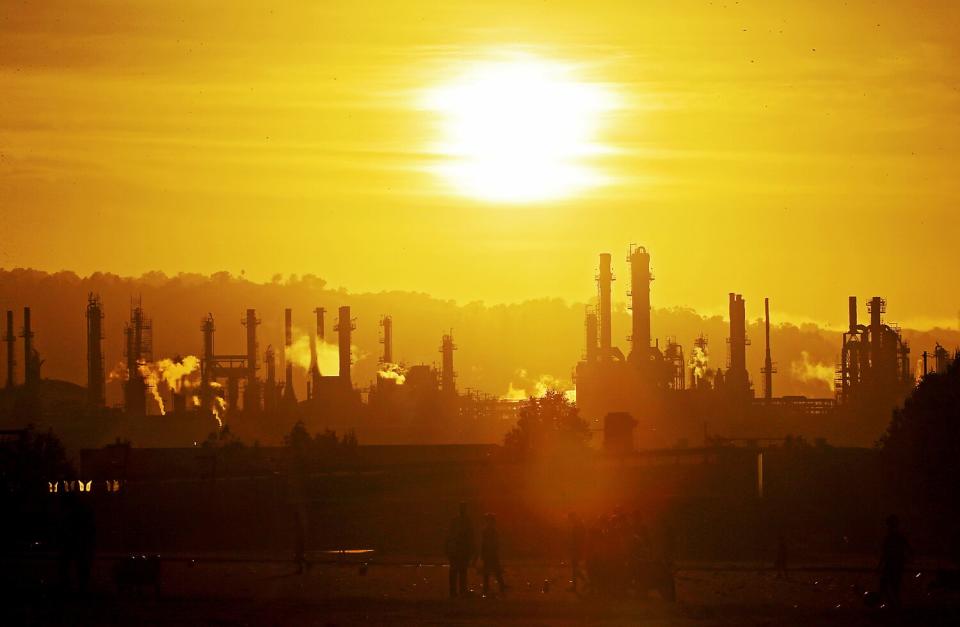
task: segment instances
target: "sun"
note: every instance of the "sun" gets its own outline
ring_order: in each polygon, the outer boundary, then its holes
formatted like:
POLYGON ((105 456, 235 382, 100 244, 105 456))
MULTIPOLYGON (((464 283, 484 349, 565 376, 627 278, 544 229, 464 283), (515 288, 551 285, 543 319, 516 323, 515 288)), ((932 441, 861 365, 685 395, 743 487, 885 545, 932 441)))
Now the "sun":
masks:
POLYGON ((599 141, 599 132, 606 113, 613 108, 613 95, 602 84, 585 82, 574 77, 574 66, 525 56, 506 60, 478 62, 461 71, 454 80, 428 91, 424 100, 425 108, 435 113, 440 137, 430 149, 442 159, 432 169, 459 193, 478 200, 506 203, 528 203, 564 198, 603 183, 605 179, 596 164, 597 158, 610 150, 599 141))

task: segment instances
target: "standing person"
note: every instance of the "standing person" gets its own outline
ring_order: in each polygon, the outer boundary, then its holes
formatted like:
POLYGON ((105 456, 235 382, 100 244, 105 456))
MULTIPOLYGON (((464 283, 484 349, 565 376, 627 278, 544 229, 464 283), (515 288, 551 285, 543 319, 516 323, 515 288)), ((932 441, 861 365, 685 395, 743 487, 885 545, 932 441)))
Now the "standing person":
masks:
POLYGON ((69 492, 62 495, 60 504, 59 527, 59 575, 61 591, 65 594, 71 590, 71 573, 75 573, 78 593, 85 593, 89 582, 95 550, 96 530, 94 513, 91 505, 76 492, 69 492))
POLYGON ((499 587, 500 596, 504 596, 506 587, 504 582, 499 553, 499 536, 496 524, 496 516, 489 512, 485 517, 485 525, 481 535, 481 555, 483 562, 483 595, 489 594, 489 580, 491 576, 495 577, 499 587))
POLYGON ((571 512, 567 515, 570 526, 568 548, 568 555, 571 567, 571 591, 576 593, 578 581, 583 577, 580 570, 580 565, 584 557, 585 529, 581 520, 576 513, 571 512))
POLYGON ((788 574, 788 557, 787 542, 785 537, 782 533, 778 538, 777 549, 774 565, 776 572, 776 578, 781 579, 789 579, 788 574))
POLYGON ((305 516, 299 507, 294 511, 294 562, 297 568, 297 574, 303 574, 306 568, 310 568, 306 558, 306 525, 305 516))
POLYGON ((893 609, 900 607, 900 590, 903 572, 906 564, 909 550, 909 544, 899 527, 899 518, 895 515, 891 515, 886 519, 887 533, 883 541, 879 566, 880 574, 880 598, 888 602, 893 609))
POLYGON ((475 555, 475 542, 472 525, 467 512, 466 502, 461 502, 459 506, 459 513, 451 523, 446 545, 446 550, 449 561, 450 570, 449 575, 449 592, 451 597, 467 596, 467 578, 468 568, 475 555))

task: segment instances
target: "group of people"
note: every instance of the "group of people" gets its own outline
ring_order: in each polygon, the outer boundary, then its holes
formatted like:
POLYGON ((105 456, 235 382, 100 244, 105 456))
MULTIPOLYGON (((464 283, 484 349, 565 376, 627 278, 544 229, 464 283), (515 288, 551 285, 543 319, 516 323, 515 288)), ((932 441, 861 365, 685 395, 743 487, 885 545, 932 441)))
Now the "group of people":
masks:
MULTIPOLYGON (((446 542, 446 552, 449 562, 449 592, 451 597, 463 597, 469 595, 468 574, 470 565, 475 563, 478 555, 472 523, 467 512, 466 503, 460 503, 459 513, 452 521, 446 542)), ((506 593, 507 587, 504 581, 500 557, 499 534, 496 525, 495 514, 489 513, 484 516, 484 525, 480 538, 479 556, 481 560, 481 570, 483 582, 483 595, 490 595, 490 579, 496 579, 501 597, 506 593)))
MULTIPOLYGON (((672 569, 673 551, 672 534, 666 533, 664 542, 658 544, 655 550, 649 533, 639 513, 630 518, 618 509, 613 514, 599 518, 594 526, 587 528, 577 514, 571 513, 568 518, 569 526, 567 551, 571 569, 571 590, 576 593, 618 596, 632 594, 641 595, 657 589, 664 598, 673 599, 674 593, 672 569)), ((451 597, 469 595, 468 576, 470 566, 480 561, 484 597, 491 594, 491 579, 497 583, 500 596, 504 595, 509 586, 505 585, 500 556, 500 539, 494 514, 486 513, 478 547, 475 542, 474 529, 465 504, 461 502, 458 515, 451 522, 445 548, 449 563, 449 592, 451 597)))
MULTIPOLYGON (((575 512, 568 515, 567 555, 571 570, 571 591, 578 594, 611 597, 645 596, 651 591, 657 591, 663 599, 675 599, 674 575, 675 537, 671 524, 663 525, 655 540, 639 511, 629 516, 620 507, 609 514, 599 517, 588 527, 575 512)), ((449 592, 451 597, 469 595, 468 572, 479 556, 484 596, 490 595, 491 578, 497 582, 501 597, 506 590, 500 556, 500 540, 495 514, 486 514, 477 549, 473 527, 465 503, 461 503, 458 514, 452 521, 446 543, 446 551, 449 561, 449 592)), ((887 534, 882 545, 878 598, 894 607, 900 606, 900 586, 909 548, 895 515, 887 519, 887 534)), ((786 539, 780 535, 774 564, 778 577, 787 577, 786 539)))
POLYGON ((672 600, 674 596, 673 563, 675 546, 670 527, 664 529, 659 542, 655 542, 639 511, 630 516, 618 507, 611 514, 600 517, 588 528, 576 513, 568 514, 569 528, 568 554, 571 567, 571 590, 579 594, 606 596, 643 596, 652 590, 658 591, 663 598, 672 600))

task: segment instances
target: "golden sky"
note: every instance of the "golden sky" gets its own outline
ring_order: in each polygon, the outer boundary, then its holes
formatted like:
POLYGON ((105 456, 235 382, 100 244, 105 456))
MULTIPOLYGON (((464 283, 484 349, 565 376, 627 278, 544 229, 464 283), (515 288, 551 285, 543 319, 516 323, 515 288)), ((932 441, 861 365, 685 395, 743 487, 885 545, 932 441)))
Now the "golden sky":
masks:
POLYGON ((627 288, 626 245, 644 244, 654 257, 654 306, 685 305, 720 313, 730 290, 744 293, 752 319, 767 295, 781 316, 843 324, 847 294, 887 296, 889 318, 911 324, 956 323, 960 302, 954 243, 960 236, 958 159, 960 152, 960 4, 948 2, 515 2, 254 2, 14 0, 0 4, 0 265, 122 273, 230 270, 263 281, 278 273, 314 273, 351 290, 407 289, 465 301, 502 302, 547 295, 582 300, 591 296, 596 252, 613 251, 619 299, 627 288), (456 80, 471 64, 520 54, 564 67, 580 82, 610 94, 617 104, 600 114, 595 137, 604 149, 589 159, 604 176, 602 184, 559 199, 520 203, 460 195, 434 173, 445 157, 435 151, 443 120, 423 102, 425 93, 456 80))

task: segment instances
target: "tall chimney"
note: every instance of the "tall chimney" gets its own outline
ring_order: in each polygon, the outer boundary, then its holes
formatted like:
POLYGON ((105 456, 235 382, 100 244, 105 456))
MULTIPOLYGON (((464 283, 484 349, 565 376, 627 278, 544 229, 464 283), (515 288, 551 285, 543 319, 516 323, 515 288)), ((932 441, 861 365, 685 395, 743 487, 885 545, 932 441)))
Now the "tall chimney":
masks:
POLYGON ((316 331, 315 338, 311 347, 311 359, 312 363, 311 372, 312 396, 317 398, 320 387, 321 372, 316 357, 316 350, 317 343, 323 345, 325 342, 325 309, 322 307, 318 307, 313 310, 316 316, 316 331))
POLYGON ((598 323, 596 311, 591 311, 588 306, 585 316, 586 346, 586 361, 591 362, 596 361, 598 350, 598 323))
POLYGON ((24 340, 24 355, 25 385, 29 387, 37 383, 38 370, 32 344, 32 340, 34 336, 31 325, 31 312, 30 307, 24 307, 23 312, 23 327, 21 335, 24 340))
POLYGON ((264 410, 269 413, 275 410, 277 406, 276 360, 274 349, 269 344, 265 352, 264 362, 266 367, 266 388, 264 394, 264 410))
POLYGON ((611 254, 601 252, 599 272, 597 279, 599 296, 600 338, 600 359, 609 359, 611 355, 611 284, 614 279, 611 267, 611 254))
POLYGON ((13 311, 7 309, 6 316, 6 332, 3 340, 7 343, 7 374, 6 387, 11 390, 15 384, 15 341, 13 311))
POLYGON ((653 279, 650 269, 650 256, 644 247, 631 248, 627 259, 631 266, 631 291, 632 325, 630 362, 643 363, 649 358, 650 338, 650 284, 653 279))
POLYGON ((126 341, 127 378, 124 390, 125 398, 124 402, 125 410, 128 415, 143 416, 147 414, 147 382, 140 368, 146 358, 152 351, 152 322, 145 317, 140 300, 131 301, 130 319, 125 327, 126 341))
POLYGON ((855 296, 848 296, 849 333, 856 333, 858 324, 857 297, 855 296))
POLYGON ((341 306, 339 309, 339 316, 335 329, 338 333, 339 369, 339 376, 342 382, 348 387, 352 387, 351 374, 351 338, 352 332, 355 328, 354 324, 350 316, 350 306, 341 306))
POLYGON ((203 356, 201 360, 201 408, 204 412, 208 412, 212 411, 213 403, 213 392, 211 385, 213 380, 215 356, 214 351, 214 338, 215 328, 214 319, 211 312, 203 320, 201 326, 203 345, 203 356))
POLYGON ((456 394, 455 381, 456 374, 454 370, 454 364, 453 351, 457 349, 451 333, 445 334, 442 338, 442 342, 440 351, 442 355, 441 368, 441 394, 452 396, 456 394))
POLYGON ((245 412, 259 411, 261 406, 260 382, 257 376, 258 364, 257 326, 262 322, 257 318, 255 309, 248 308, 243 323, 246 329, 247 367, 243 397, 243 408, 245 412))
POLYGON ((871 298, 869 305, 869 312, 871 317, 870 326, 871 369, 876 369, 875 372, 878 372, 882 361, 881 353, 882 331, 882 320, 881 315, 885 310, 885 301, 881 298, 876 296, 871 298))
POLYGON ((316 332, 318 340, 322 344, 325 340, 325 308, 319 307, 314 310, 316 317, 316 332))
POLYGON ((285 383, 283 398, 286 403, 296 403, 296 398, 295 391, 293 385, 293 365, 291 357, 292 341, 292 309, 286 308, 284 314, 284 347, 285 383))
POLYGON ((729 312, 730 334, 729 338, 730 352, 730 366, 725 381, 728 388, 737 392, 747 392, 749 388, 749 379, 746 369, 745 351, 747 344, 745 326, 745 303, 741 294, 729 293, 729 312))
POLYGON ((773 364, 771 355, 770 336, 769 297, 764 299, 765 315, 765 359, 762 371, 764 375, 764 398, 768 401, 772 399, 773 394, 772 387, 772 375, 776 372, 773 364))
POLYGON ((105 403, 105 385, 104 362, 102 343, 102 322, 104 317, 100 297, 90 292, 88 296, 88 303, 86 311, 87 331, 87 395, 88 403, 94 407, 103 407, 105 403))
POLYGON ((308 370, 310 378, 308 384, 308 400, 317 394, 319 387, 320 374, 318 362, 317 337, 316 332, 311 332, 309 338, 310 362, 308 370))
POLYGON ((392 339, 392 318, 389 314, 382 317, 380 324, 383 330, 383 335, 381 339, 383 346, 382 363, 389 364, 393 364, 392 339))
MULTIPOLYGON (((310 365, 307 369, 310 375, 310 384, 316 387, 316 381, 320 376, 320 366, 317 360, 317 335, 315 331, 310 331, 310 365)), ((309 399, 309 394, 306 395, 309 399)))

